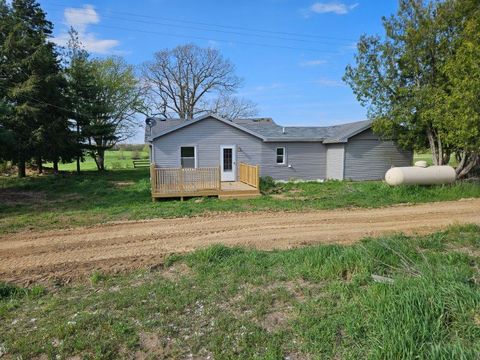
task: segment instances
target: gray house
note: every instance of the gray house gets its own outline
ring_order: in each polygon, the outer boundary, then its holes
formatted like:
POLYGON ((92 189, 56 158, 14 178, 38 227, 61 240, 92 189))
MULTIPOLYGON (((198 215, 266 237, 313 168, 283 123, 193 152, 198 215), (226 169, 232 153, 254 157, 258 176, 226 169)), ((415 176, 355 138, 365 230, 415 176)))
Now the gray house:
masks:
POLYGON ((242 162, 254 165, 260 165, 260 176, 270 176, 277 180, 289 180, 294 179, 313 180, 332 179, 371 180, 382 179, 389 168, 393 166, 409 166, 412 162, 413 152, 400 149, 391 141, 382 141, 371 131, 371 121, 362 121, 339 125, 323 127, 282 127, 269 118, 236 119, 232 121, 221 118, 215 115, 207 115, 191 120, 167 119, 147 119, 145 139, 150 146, 151 162, 162 168, 180 168, 220 167, 222 181, 237 181, 238 164, 242 162))

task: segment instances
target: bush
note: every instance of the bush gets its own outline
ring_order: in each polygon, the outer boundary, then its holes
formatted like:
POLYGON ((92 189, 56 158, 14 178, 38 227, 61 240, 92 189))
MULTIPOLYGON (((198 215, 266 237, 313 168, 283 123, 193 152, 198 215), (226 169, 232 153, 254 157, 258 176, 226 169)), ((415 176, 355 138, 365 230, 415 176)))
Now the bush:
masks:
POLYGON ((131 158, 135 160, 140 159, 140 152, 137 150, 133 150, 132 153, 131 158))
POLYGON ((111 149, 114 150, 115 150, 134 151, 136 150, 141 152, 144 147, 144 144, 117 144, 111 149))
POLYGON ((267 193, 271 192, 277 188, 277 185, 272 177, 268 176, 266 176, 260 178, 260 189, 262 193, 267 193))

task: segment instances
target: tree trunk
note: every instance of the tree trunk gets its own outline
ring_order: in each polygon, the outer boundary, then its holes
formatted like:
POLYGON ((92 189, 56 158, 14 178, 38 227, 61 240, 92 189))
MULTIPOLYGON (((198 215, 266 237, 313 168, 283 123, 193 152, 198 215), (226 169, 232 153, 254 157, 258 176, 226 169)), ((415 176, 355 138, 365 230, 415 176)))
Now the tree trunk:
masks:
POLYGON ((461 179, 466 177, 476 166, 480 166, 480 155, 476 153, 471 153, 463 152, 457 156, 458 164, 455 170, 457 174, 457 179, 461 179))
POLYGON ((97 166, 97 169, 100 171, 104 171, 105 169, 104 160, 105 150, 101 149, 98 149, 95 157, 95 161, 97 166))
POLYGON ((43 174, 43 164, 42 159, 39 155, 36 160, 38 174, 43 174))
POLYGON ((451 155, 449 150, 444 148, 442 141, 439 136, 435 132, 430 129, 427 129, 427 137, 429 144, 432 156, 433 165, 448 165, 451 155))
POLYGON ((22 155, 19 156, 18 165, 18 177, 20 178, 24 178, 26 175, 26 167, 25 160, 22 155))
POLYGON ((56 159, 53 161, 53 165, 54 173, 56 176, 58 173, 58 159, 56 159))
MULTIPOLYGON (((76 131, 77 133, 77 141, 78 149, 80 149, 80 128, 77 121, 76 131)), ((80 154, 76 159, 76 170, 79 175, 81 171, 80 166, 80 154)))

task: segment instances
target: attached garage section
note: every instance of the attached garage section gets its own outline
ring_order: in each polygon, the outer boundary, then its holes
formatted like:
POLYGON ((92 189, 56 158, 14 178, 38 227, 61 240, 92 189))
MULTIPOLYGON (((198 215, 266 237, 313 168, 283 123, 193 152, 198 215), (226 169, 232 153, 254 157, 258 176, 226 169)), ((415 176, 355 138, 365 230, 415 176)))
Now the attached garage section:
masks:
POLYGON ((344 180, 344 144, 328 144, 327 147, 327 168, 326 172, 327 174, 326 178, 336 180, 344 180))
POLYGON ((409 166, 412 164, 413 156, 413 152, 400 149, 391 141, 382 141, 369 129, 349 139, 345 146, 345 163, 344 178, 347 180, 376 180, 383 179, 386 171, 392 167, 409 166))

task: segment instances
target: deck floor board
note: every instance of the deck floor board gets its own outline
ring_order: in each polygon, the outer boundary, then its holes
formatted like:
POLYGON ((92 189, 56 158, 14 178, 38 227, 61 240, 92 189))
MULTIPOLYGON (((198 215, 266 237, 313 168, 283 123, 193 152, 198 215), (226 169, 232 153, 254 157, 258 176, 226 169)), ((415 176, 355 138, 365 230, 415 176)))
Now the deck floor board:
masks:
POLYGON ((258 190, 254 187, 249 185, 241 182, 236 181, 234 182, 221 182, 221 190, 224 191, 256 191, 258 190))

